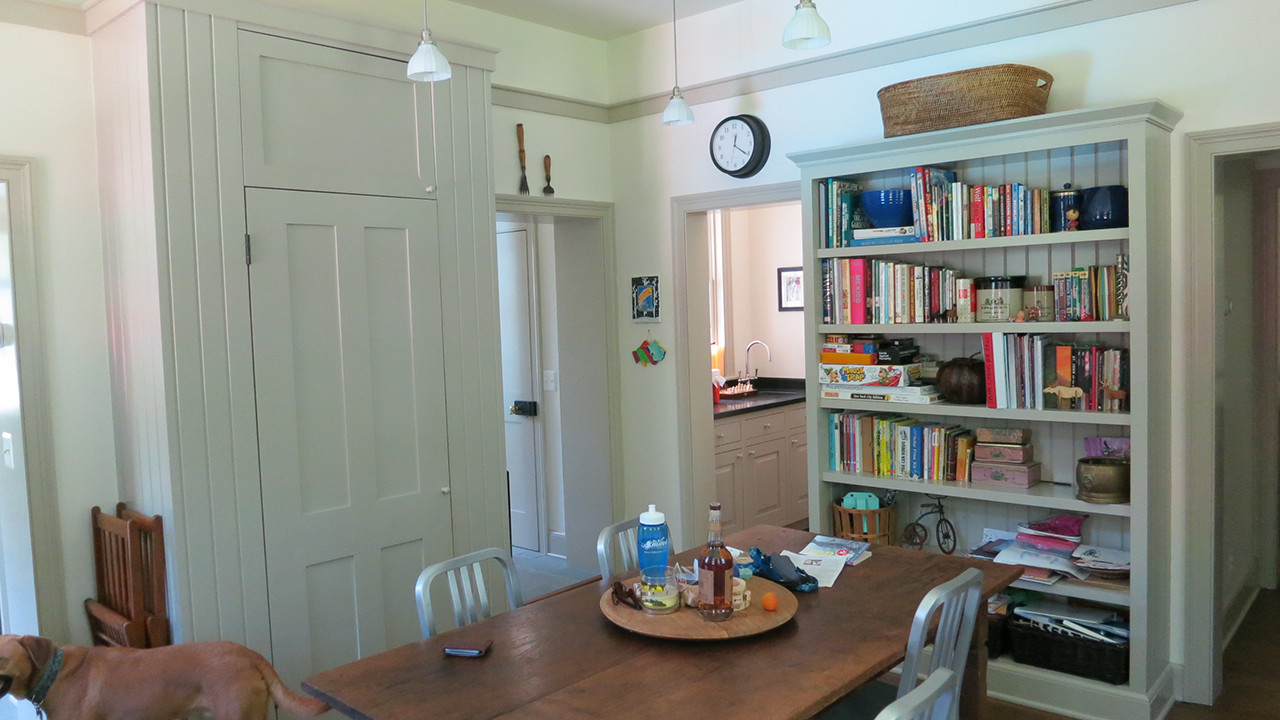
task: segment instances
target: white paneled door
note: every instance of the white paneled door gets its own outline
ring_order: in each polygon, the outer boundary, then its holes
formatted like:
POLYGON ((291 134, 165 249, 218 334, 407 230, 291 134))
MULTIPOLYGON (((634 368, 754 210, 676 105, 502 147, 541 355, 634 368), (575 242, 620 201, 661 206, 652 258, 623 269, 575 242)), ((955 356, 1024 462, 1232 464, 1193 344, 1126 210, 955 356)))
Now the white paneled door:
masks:
POLYGON ((440 291, 435 202, 428 200, 248 189, 246 199, 252 256, 250 271, 253 337, 273 661, 289 686, 296 688, 309 675, 419 638, 413 585, 423 565, 453 556, 446 439, 440 291))
POLYGON ((539 487, 538 414, 520 410, 515 403, 538 400, 535 330, 534 316, 537 306, 531 282, 529 232, 522 230, 497 233, 501 339, 505 436, 512 542, 514 546, 540 552, 544 550, 540 528, 539 487))

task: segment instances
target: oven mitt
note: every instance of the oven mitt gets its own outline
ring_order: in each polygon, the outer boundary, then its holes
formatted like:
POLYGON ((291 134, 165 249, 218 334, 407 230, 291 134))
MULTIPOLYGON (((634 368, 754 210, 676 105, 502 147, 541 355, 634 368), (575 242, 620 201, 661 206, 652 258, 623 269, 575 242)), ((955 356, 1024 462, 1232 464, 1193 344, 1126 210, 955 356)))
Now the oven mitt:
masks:
POLYGON ((784 555, 771 556, 763 554, 758 548, 752 547, 749 552, 753 562, 753 574, 777 583, 788 589, 796 591, 812 591, 817 589, 818 583, 815 578, 803 570, 795 567, 792 561, 784 555))

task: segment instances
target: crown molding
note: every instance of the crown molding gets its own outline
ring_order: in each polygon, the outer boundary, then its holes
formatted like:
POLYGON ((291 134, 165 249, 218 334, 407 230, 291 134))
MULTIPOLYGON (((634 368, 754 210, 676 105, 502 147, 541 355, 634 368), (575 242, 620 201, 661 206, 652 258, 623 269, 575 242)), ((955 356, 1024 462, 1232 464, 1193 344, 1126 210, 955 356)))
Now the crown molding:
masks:
POLYGON ((70 34, 82 35, 86 34, 84 13, 78 8, 23 0, 0 0, 0 23, 21 25, 70 34))

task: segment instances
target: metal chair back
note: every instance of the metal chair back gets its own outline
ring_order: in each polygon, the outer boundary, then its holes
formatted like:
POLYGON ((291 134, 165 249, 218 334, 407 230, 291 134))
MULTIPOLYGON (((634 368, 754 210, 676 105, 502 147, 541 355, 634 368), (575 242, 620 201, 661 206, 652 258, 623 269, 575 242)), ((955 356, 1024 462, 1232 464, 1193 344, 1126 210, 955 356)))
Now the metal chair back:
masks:
POLYGON ((421 632, 424 639, 438 633, 431 593, 431 587, 434 580, 443 574, 447 577, 455 624, 460 627, 492 616, 491 604, 483 573, 482 562, 488 560, 496 561, 503 570, 509 606, 512 610, 523 604, 523 598, 519 587, 515 564, 510 554, 501 548, 488 548, 460 556, 428 566, 419 575, 415 588, 421 632))
POLYGON ((939 668, 948 668, 959 677, 963 674, 974 630, 980 599, 983 574, 979 569, 969 568, 955 578, 931 589, 922 600, 914 617, 908 641, 897 697, 902 698, 915 688, 921 670, 931 674, 939 668), (935 615, 939 618, 928 668, 921 668, 922 654, 935 615))
POLYGON ((905 695, 891 703, 875 716, 875 720, 955 720, 957 716, 960 675, 944 667, 936 670, 923 682, 905 695))
POLYGON ((637 516, 606 527, 598 535, 597 552, 602 578, 606 579, 618 574, 639 569, 637 539, 639 521, 637 516))

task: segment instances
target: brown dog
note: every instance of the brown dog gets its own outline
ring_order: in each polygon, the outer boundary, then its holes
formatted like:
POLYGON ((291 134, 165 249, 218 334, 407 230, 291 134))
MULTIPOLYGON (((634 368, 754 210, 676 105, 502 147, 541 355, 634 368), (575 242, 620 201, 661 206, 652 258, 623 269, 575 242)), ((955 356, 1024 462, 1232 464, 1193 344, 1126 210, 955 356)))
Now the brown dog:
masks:
POLYGON ((53 720, 169 720, 186 716, 194 708, 207 708, 216 720, 267 720, 270 699, 289 712, 304 717, 316 716, 330 710, 323 702, 299 695, 286 687, 270 664, 259 654, 234 642, 201 642, 149 649, 65 646, 60 649, 47 639, 34 636, 0 635, 0 692, 31 700, 53 720))

